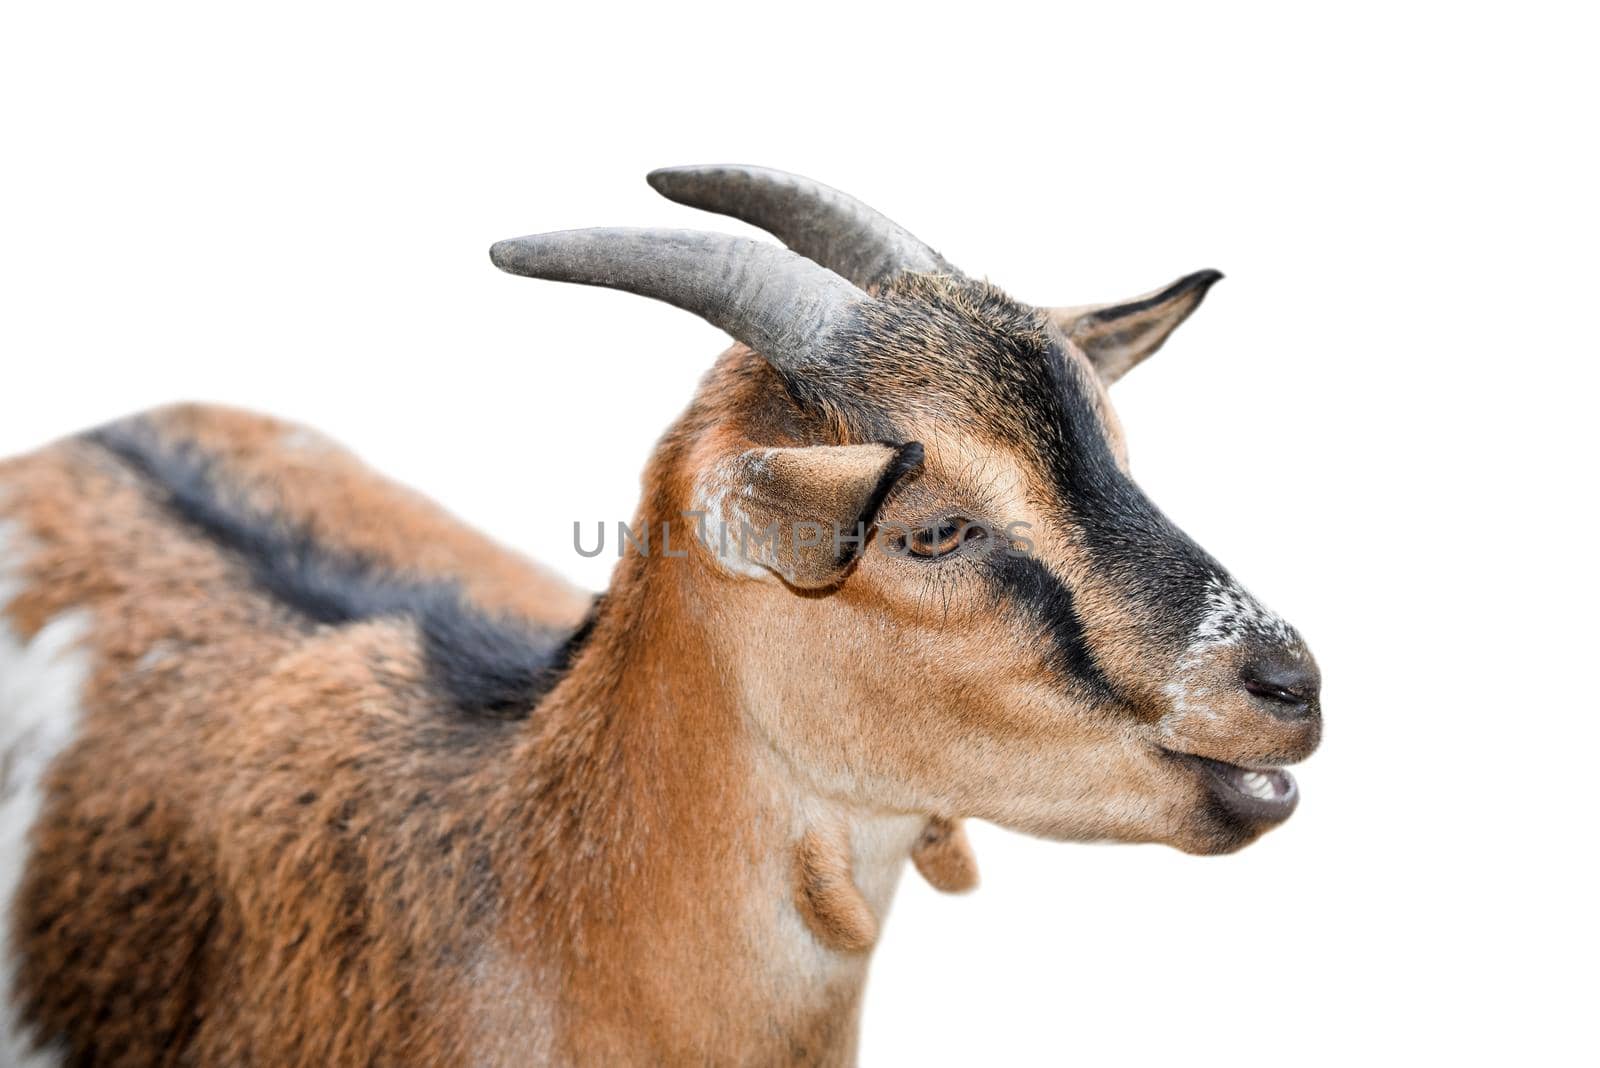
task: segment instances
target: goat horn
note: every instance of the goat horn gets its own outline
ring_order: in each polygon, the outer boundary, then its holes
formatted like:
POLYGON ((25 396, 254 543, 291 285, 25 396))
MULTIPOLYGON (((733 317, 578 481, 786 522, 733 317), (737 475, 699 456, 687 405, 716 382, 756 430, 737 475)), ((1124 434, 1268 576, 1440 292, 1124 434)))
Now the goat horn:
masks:
POLYGON ((801 371, 828 361, 827 344, 835 329, 871 298, 842 277, 788 250, 753 240, 702 231, 661 229, 597 228, 548 233, 500 241, 490 249, 491 261, 500 269, 517 275, 613 288, 663 301, 700 316, 751 347, 782 371, 801 371))
POLYGON ((778 237, 785 245, 863 287, 880 286, 901 273, 958 273, 943 257, 893 221, 853 197, 805 177, 776 170, 742 165, 664 167, 650 173, 646 179, 655 190, 673 201, 746 221, 778 237))

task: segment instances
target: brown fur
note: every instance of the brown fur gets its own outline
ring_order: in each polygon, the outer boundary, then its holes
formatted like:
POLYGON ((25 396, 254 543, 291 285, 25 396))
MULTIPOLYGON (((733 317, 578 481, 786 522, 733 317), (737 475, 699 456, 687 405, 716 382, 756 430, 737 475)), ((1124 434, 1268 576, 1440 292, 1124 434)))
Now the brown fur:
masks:
MULTIPOLYGON (((115 1065, 850 1063, 869 946, 906 855, 939 887, 961 889, 976 877, 960 828, 926 813, 972 815, 1056 838, 1163 841, 1202 853, 1237 848, 1267 828, 1219 821, 1200 778, 1159 751, 1176 741, 1227 760, 1241 737, 1292 758, 1315 741, 1229 705, 1230 734, 1161 726, 1160 684, 1173 662, 1090 563, 1040 486, 1037 457, 1011 439, 1017 414, 984 404, 952 414, 935 374, 921 393, 896 392, 892 358, 913 351, 955 376, 968 345, 997 331, 1044 337, 1048 326, 957 280, 915 279, 891 298, 931 309, 908 325, 880 324, 885 352, 861 366, 927 452, 922 468, 883 503, 880 519, 914 527, 939 514, 999 514, 1036 521, 1039 558, 1073 583, 1099 655, 1138 702, 1113 714, 1083 705, 1041 657, 1038 625, 949 573, 874 551, 814 590, 738 573, 705 551, 622 559, 591 637, 564 678, 526 721, 464 718, 427 680, 415 625, 401 618, 312 626, 255 588, 243 564, 173 517, 129 468, 83 439, 0 465, 0 514, 24 532, 26 588, 8 613, 23 636, 68 609, 91 613, 94 668, 78 739, 53 765, 14 924, 26 1018, 83 1063, 115 1065)), ((588 599, 316 440, 259 416, 188 407, 153 417, 161 433, 214 454, 231 486, 326 539, 414 574, 450 577, 489 610, 576 623, 588 599)), ((884 447, 853 438, 848 412, 799 406, 758 356, 738 347, 726 354, 648 465, 636 527, 683 521, 706 474, 751 448, 865 450, 804 467, 820 512, 853 510, 884 447)))
MULTIPOLYGON (((465 1004, 480 971, 514 961, 530 999, 583 1024, 529 1039, 568 1063, 639 1062, 663 1051, 714 1048, 736 1061, 847 1043, 856 1000, 839 989, 767 1022, 766 981, 727 963, 747 953, 728 941, 743 924, 747 889, 728 872, 759 871, 770 842, 787 838, 757 800, 729 787, 745 782, 724 695, 683 682, 674 654, 632 642, 628 619, 656 617, 663 591, 644 576, 618 583, 617 627, 597 633, 591 653, 525 732, 449 727, 420 681, 414 635, 401 623, 302 631, 210 546, 172 522, 107 454, 76 441, 0 468, 9 491, 6 514, 28 533, 28 586, 10 613, 23 635, 70 607, 93 611, 96 666, 80 740, 52 768, 52 801, 38 827, 17 917, 27 1015, 43 1033, 84 1036, 80 1054, 102 1064, 160 1064, 181 1049, 187 1062, 213 1064, 474 1063, 481 1009, 465 1004), (660 705, 661 680, 671 676, 676 701, 660 705), (617 717, 618 710, 654 704, 655 714, 617 717), (625 965, 600 972, 580 963, 596 958, 625 965), (646 842, 673 843, 670 853, 638 851, 646 842)), ((499 591, 505 604, 528 591, 499 591)), ((244 440, 259 426, 241 418, 244 440)))
POLYGON ((151 421, 170 438, 191 442, 219 462, 230 485, 267 502, 287 516, 307 522, 319 541, 370 556, 415 575, 459 580, 473 601, 491 611, 502 611, 558 626, 574 626, 584 618, 592 599, 551 571, 475 532, 417 493, 381 477, 348 452, 317 432, 259 414, 202 405, 181 405, 161 410, 151 421))
POLYGON ((979 878, 975 859, 962 822, 934 816, 928 823, 913 850, 911 856, 917 870, 931 886, 946 893, 965 893, 977 888, 979 878))
POLYGON ((847 836, 840 827, 830 834, 818 829, 805 831, 795 849, 796 881, 796 904, 809 926, 823 944, 839 952, 852 953, 869 949, 877 938, 877 920, 853 879, 847 836))

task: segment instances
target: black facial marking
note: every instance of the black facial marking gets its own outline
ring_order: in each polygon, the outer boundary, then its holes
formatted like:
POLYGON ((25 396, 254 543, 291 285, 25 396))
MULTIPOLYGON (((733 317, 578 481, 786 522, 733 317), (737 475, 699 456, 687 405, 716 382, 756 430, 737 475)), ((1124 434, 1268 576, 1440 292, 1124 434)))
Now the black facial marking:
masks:
POLYGON ((1097 413, 1085 372, 1055 348, 1045 361, 1056 381, 1035 406, 1038 453, 1069 510, 1067 519, 1080 533, 1097 566, 1130 595, 1160 610, 1155 615, 1173 620, 1185 633, 1203 611, 1208 584, 1221 567, 1171 522, 1116 463, 1097 413))
MULTIPOLYGON (((834 387, 834 405, 854 432, 880 439, 909 436, 909 429, 934 419, 1016 450, 1041 479, 1035 493, 1043 524, 1071 530, 1096 577, 1136 608, 1145 630, 1154 640, 1183 641, 1204 612, 1207 583, 1222 569, 1156 508, 1116 461, 1100 411, 1100 388, 1092 369, 1068 354, 1041 314, 988 285, 961 279, 907 276, 864 312, 862 324, 845 339, 854 356, 834 387)), ((1202 291, 1220 275, 1198 271, 1149 300, 1118 308, 1116 317, 1185 292, 1202 291)))
POLYGON ((192 446, 163 443, 136 425, 105 428, 89 436, 161 489, 167 506, 181 519, 246 564, 256 585, 309 622, 336 626, 379 617, 408 617, 417 625, 428 674, 455 707, 468 714, 497 719, 525 718, 564 674, 591 631, 599 601, 582 627, 570 632, 486 613, 471 605, 458 585, 446 580, 423 580, 395 573, 369 557, 319 544, 307 528, 227 502, 212 472, 212 461, 192 446))
POLYGON ((1059 673, 1078 682, 1095 697, 1108 698, 1114 696, 1114 689, 1102 671, 1087 640, 1083 624, 1076 611, 1071 590, 1036 557, 995 554, 986 573, 1001 603, 1015 605, 1036 618, 1043 627, 1052 645, 1048 659, 1059 673))

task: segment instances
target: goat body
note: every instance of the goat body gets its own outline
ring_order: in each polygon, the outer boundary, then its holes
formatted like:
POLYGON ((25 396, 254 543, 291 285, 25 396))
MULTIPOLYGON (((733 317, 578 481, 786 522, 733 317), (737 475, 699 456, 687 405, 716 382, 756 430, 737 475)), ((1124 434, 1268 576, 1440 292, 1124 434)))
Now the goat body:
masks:
POLYGON ((606 594, 596 599, 464 527, 312 432, 242 412, 188 405, 135 417, 0 465, 0 949, 0 1063, 23 1065, 850 1064, 868 958, 907 857, 940 889, 969 888, 976 875, 957 817, 975 816, 1055 839, 1157 841, 1202 854, 1237 850, 1288 817, 1299 795, 1283 765, 1307 756, 1320 738, 1319 676, 1302 640, 1158 511, 1133 481, 1105 387, 1159 347, 1220 276, 1204 271, 1125 304, 1037 310, 965 275, 878 213, 814 182, 753 168, 689 168, 652 176, 667 195, 765 225, 797 250, 688 231, 581 231, 500 242, 493 259, 510 272, 629 289, 697 311, 744 342, 726 352, 651 457, 633 530, 757 527, 775 536, 754 546, 672 537, 679 550, 623 555, 606 594))

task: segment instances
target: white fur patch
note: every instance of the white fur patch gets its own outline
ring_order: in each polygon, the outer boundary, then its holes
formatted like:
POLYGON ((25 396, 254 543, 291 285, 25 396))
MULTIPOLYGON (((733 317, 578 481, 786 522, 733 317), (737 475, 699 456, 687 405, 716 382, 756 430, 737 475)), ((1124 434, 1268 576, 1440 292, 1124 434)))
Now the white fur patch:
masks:
MULTIPOLYGON (((15 964, 10 945, 11 908, 27 863, 28 835, 43 805, 42 778, 57 754, 71 742, 80 715, 82 690, 89 671, 90 657, 80 643, 90 623, 86 612, 70 612, 50 620, 31 640, 23 641, 0 615, 0 1064, 12 1068, 42 1068, 62 1062, 57 1050, 34 1051, 15 1016, 10 996, 15 976, 15 964)), ((19 545, 13 527, 0 522, 0 613, 20 591, 21 583, 11 568, 19 545)))
POLYGON ((1213 706, 1214 688, 1206 682, 1211 655, 1219 649, 1239 643, 1247 636, 1260 636, 1294 650, 1304 649, 1300 637, 1287 623, 1234 581, 1213 577, 1207 589, 1206 612, 1192 634, 1190 644, 1176 666, 1173 679, 1163 689, 1172 702, 1172 711, 1163 719, 1167 730, 1171 731, 1173 721, 1190 716, 1215 718, 1218 714, 1213 706))
POLYGON ((285 451, 318 454, 324 454, 333 450, 333 444, 330 439, 307 427, 293 426, 284 431, 279 438, 279 444, 285 451))
POLYGON ((694 510, 702 514, 697 535, 708 550, 732 574, 763 579, 779 566, 773 550, 775 543, 760 541, 760 529, 750 533, 747 526, 752 526, 746 507, 755 494, 754 477, 759 476, 766 466, 771 450, 759 449, 746 452, 715 465, 697 479, 694 496, 694 510))
POLYGON ((486 1068, 551 1063, 552 1043, 557 1028, 553 1008, 552 986, 537 961, 530 961, 495 944, 483 949, 470 972, 470 1000, 469 1063, 486 1068))
POLYGON ((1193 640, 1196 646, 1204 644, 1227 644, 1238 640, 1247 633, 1259 634, 1285 645, 1299 645, 1299 637, 1288 624, 1237 583, 1213 578, 1207 590, 1207 612, 1195 632, 1193 640))

